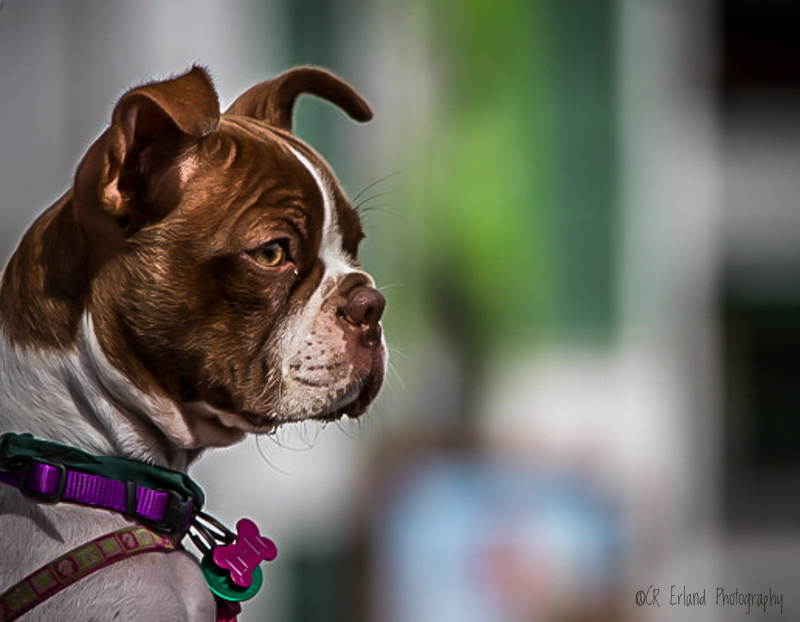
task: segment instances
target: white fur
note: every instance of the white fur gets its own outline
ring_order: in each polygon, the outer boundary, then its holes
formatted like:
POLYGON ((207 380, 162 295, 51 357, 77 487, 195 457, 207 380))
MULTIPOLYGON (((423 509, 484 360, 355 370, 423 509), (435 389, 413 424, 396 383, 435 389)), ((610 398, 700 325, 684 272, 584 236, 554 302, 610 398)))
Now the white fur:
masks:
MULTIPOLYGON (((164 454, 144 418, 154 416, 163 418, 168 412, 167 404, 145 395, 129 384, 100 351, 89 316, 84 316, 74 351, 48 353, 12 346, 0 332, 0 431, 30 432, 37 437, 79 447, 93 453, 120 456, 185 468, 185 453, 164 454)), ((95 612, 99 619, 129 619, 214 620, 214 602, 195 561, 183 551, 169 554, 155 553, 121 562, 78 582, 33 610, 24 619, 85 619, 87 612, 95 612)), ((11 487, 0 485, 0 550, 4 559, 0 567, 0 592, 45 563, 84 542, 129 524, 127 518, 113 512, 65 504, 38 504, 11 487)))
MULTIPOLYGON (((111 400, 111 396, 100 377, 106 377, 114 385, 114 372, 100 351, 92 331, 85 330, 92 325, 88 318, 82 323, 79 337, 74 350, 70 352, 46 352, 13 346, 0 333, 0 421, 3 431, 29 432, 40 438, 54 440, 96 453, 109 455, 117 453, 131 458, 142 459, 164 464, 167 459, 153 454, 153 449, 142 439, 138 439, 130 421, 111 400)), ((145 405, 134 398, 128 405, 133 413, 139 411, 145 405)))
POLYGON ((323 226, 319 257, 325 265, 325 275, 323 282, 328 278, 334 278, 352 272, 358 271, 344 253, 342 247, 342 239, 335 220, 335 207, 333 198, 328 184, 320 173, 305 156, 293 148, 288 147, 313 177, 320 191, 323 202, 323 226))
POLYGON ((186 450, 217 444, 206 432, 203 419, 189 416, 170 400, 147 395, 135 387, 107 360, 98 343, 90 316, 84 313, 74 349, 68 352, 45 352, 12 346, 0 333, 0 430, 7 431, 29 432, 38 437, 72 445, 93 453, 121 456, 180 469, 187 467, 186 450), (164 436, 160 440, 152 425, 164 436))

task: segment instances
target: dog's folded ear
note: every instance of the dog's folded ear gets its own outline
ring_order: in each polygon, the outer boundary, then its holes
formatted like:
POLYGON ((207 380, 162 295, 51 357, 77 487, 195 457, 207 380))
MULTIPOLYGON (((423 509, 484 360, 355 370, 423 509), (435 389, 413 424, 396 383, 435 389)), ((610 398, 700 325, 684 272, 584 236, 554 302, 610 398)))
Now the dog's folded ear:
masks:
POLYGON ((294 106, 299 95, 306 93, 317 96, 334 104, 343 110, 353 119, 360 122, 369 121, 373 116, 373 112, 362 96, 351 86, 328 71, 314 67, 299 67, 290 70, 271 80, 261 82, 240 95, 224 114, 252 117, 263 121, 278 128, 291 132, 294 106))
POLYGON ((91 228, 102 227, 107 235, 115 224, 121 234, 135 230, 138 226, 163 217, 177 202, 181 189, 181 164, 191 146, 215 130, 219 124, 220 110, 216 92, 206 70, 194 66, 190 71, 176 78, 148 84, 132 89, 122 96, 113 111, 111 125, 90 148, 77 170, 74 188, 76 203, 89 212, 79 214, 79 218, 91 228), (160 189, 168 189, 171 196, 161 197, 153 195, 160 189), (102 215, 110 215, 115 222, 110 224, 102 215), (165 179, 171 183, 158 183, 165 179))

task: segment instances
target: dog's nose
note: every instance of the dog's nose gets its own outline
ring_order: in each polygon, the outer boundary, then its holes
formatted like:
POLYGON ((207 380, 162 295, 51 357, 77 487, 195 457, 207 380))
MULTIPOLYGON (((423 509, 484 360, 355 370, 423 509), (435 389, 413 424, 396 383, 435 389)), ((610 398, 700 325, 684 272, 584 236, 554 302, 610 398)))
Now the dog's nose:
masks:
POLYGON ((381 332, 379 322, 385 308, 386 300, 379 290, 371 287, 359 287, 352 291, 342 310, 345 319, 351 324, 361 330, 367 345, 376 345, 380 342, 381 332))

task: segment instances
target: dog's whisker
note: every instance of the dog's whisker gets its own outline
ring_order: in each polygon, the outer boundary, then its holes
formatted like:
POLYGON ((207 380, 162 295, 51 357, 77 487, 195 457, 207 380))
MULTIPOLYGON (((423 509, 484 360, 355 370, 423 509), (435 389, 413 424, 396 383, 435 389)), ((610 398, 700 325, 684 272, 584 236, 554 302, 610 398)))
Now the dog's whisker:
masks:
POLYGON ((352 203, 356 203, 369 191, 376 188, 382 184, 383 184, 400 174, 399 172, 384 176, 369 184, 364 187, 350 199, 352 203))
MULTIPOLYGON (((280 468, 268 458, 265 452, 261 446, 259 441, 261 437, 257 436, 256 435, 255 440, 256 447, 259 454, 263 461, 270 467, 281 474, 287 476, 291 476, 291 473, 280 468)), ((274 441, 271 435, 267 437, 274 441)))
POLYGON ((406 172, 405 170, 399 170, 382 177, 366 186, 354 196, 351 200, 351 202, 355 202, 366 192, 380 184, 385 182, 406 172))
POLYGON ((356 211, 361 211, 362 208, 371 201, 373 201, 379 198, 392 195, 396 195, 398 191, 392 190, 386 191, 367 196, 353 206, 356 211))
POLYGON ((290 434, 291 432, 295 432, 300 442, 300 446, 290 445, 284 438, 284 449, 294 453, 307 453, 310 448, 306 433, 306 427, 307 421, 305 420, 298 422, 294 422, 295 425, 291 427, 286 427, 285 434, 290 434))
POLYGON ((379 433, 382 434, 390 428, 386 418, 391 416, 390 402, 387 400, 378 400, 374 414, 374 422, 369 425, 378 426, 379 433))
POLYGON ((312 427, 314 431, 314 435, 312 439, 309 440, 308 429, 308 421, 303 421, 302 432, 301 436, 303 437, 306 445, 306 453, 310 453, 310 451, 314 449, 316 445, 322 430, 326 425, 319 425, 315 423, 312 427))
POLYGON ((295 428, 297 432, 298 438, 301 444, 301 449, 304 453, 308 450, 309 446, 307 434, 307 424, 305 420, 299 423, 295 428))
POLYGON ((406 287, 406 284, 397 282, 393 283, 390 283, 377 288, 378 290, 382 292, 392 287, 406 287))
POLYGON ((401 374, 395 365, 390 361, 388 368, 389 375, 387 383, 391 390, 394 390, 394 386, 392 384, 395 380, 399 383, 403 393, 407 393, 407 388, 401 374))
POLYGON ((395 196, 399 194, 399 190, 395 189, 385 190, 361 197, 361 199, 352 206, 357 209, 359 207, 363 206, 368 203, 382 197, 391 196, 395 196))
POLYGON ((399 356, 405 360, 409 360, 408 355, 400 348, 396 346, 390 345, 392 344, 387 344, 387 349, 390 354, 399 356))
POLYGON ((397 202, 386 199, 382 199, 376 196, 377 197, 371 197, 358 205, 358 213, 363 217, 366 213, 370 211, 375 207, 380 207, 390 209, 397 209, 401 205, 397 202))
POLYGON ((287 443, 285 438, 288 427, 280 427, 278 434, 267 436, 281 451, 300 452, 305 450, 301 448, 296 448, 291 446, 287 443))
POLYGON ((358 207, 358 213, 362 216, 374 206, 379 206, 388 208, 397 209, 401 204, 388 198, 381 198, 381 196, 375 196, 364 200, 358 207))
POLYGON ((385 418, 387 411, 383 403, 379 403, 370 411, 370 415, 369 419, 364 421, 363 425, 365 429, 364 433, 368 435, 373 434, 381 436, 384 436, 388 427, 385 418))
POLYGON ((378 212, 386 214, 394 217, 401 222, 406 223, 407 221, 406 219, 395 212, 388 208, 393 206, 386 204, 378 204, 380 205, 369 206, 364 208, 359 212, 363 216, 370 212, 378 212))
MULTIPOLYGON (((336 426, 341 433, 349 439, 357 442, 359 439, 348 432, 348 431, 342 423, 342 421, 336 421, 336 426)), ((352 420, 348 418, 348 421, 354 421, 352 420)), ((351 423, 346 424, 349 426, 351 423)))

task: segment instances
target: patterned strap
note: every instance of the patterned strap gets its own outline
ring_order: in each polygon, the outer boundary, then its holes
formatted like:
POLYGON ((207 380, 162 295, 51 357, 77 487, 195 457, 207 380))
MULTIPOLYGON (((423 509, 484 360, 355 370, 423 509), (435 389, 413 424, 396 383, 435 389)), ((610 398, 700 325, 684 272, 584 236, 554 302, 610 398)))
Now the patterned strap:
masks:
POLYGON ((0 595, 0 622, 9 622, 16 619, 20 616, 71 584, 107 566, 142 553, 154 551, 172 551, 176 548, 171 540, 143 526, 128 526, 95 539, 72 550, 38 569, 0 595))

